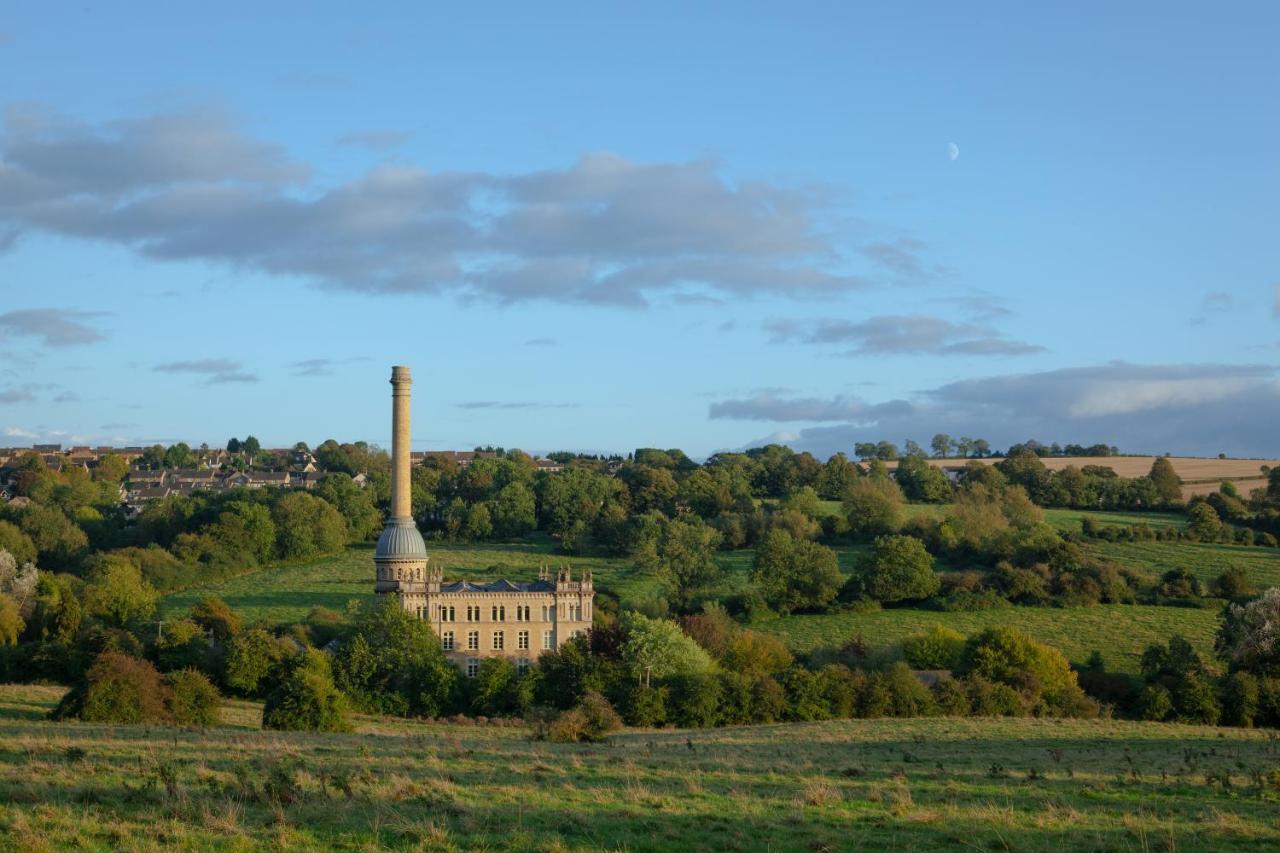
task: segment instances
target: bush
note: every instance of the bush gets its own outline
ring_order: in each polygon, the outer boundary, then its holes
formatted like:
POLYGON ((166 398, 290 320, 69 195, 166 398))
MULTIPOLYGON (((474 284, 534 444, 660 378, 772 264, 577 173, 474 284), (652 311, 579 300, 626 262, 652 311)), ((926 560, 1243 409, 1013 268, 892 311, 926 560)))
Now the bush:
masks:
POLYGON ((170 690, 168 701, 168 707, 173 720, 177 725, 208 727, 218 725, 222 698, 217 689, 202 672, 195 669, 184 669, 170 674, 165 678, 170 690))
POLYGON ((584 712, 576 707, 565 711, 561 712, 548 723, 545 729, 545 738, 556 743, 574 743, 582 740, 587 726, 587 720, 584 712))
POLYGON ((623 702, 623 718, 627 725, 638 727, 650 727, 659 726, 666 722, 669 691, 667 687, 638 684, 628 689, 623 702))
POLYGON ((159 673, 151 663, 113 651, 107 651, 99 655, 82 680, 72 688, 50 715, 55 720, 76 718, 89 722, 121 724, 166 724, 172 721, 166 700, 170 691, 159 673))
POLYGON ((667 683, 670 690, 669 713, 670 720, 680 727, 708 727, 716 725, 719 720, 719 707, 721 699, 722 686, 717 678, 709 674, 701 673, 674 677, 667 683))
POLYGON ((253 629, 234 637, 228 645, 223 667, 223 682, 226 687, 237 694, 250 697, 259 696, 273 685, 265 683, 269 674, 285 658, 285 651, 272 635, 261 629, 253 629))
POLYGON ((854 574, 846 584, 841 598, 848 599, 864 596, 880 602, 893 602, 928 598, 937 592, 941 583, 933 568, 933 559, 920 540, 911 536, 881 536, 875 540, 872 553, 860 560, 854 574))
POLYGON ((604 740, 606 736, 622 727, 622 720, 607 699, 595 691, 588 691, 577 706, 586 721, 581 739, 588 742, 598 742, 604 740))
POLYGON ((1261 693, 1259 679, 1247 673, 1237 671, 1225 679, 1222 691, 1222 700, 1223 722, 1229 725, 1251 728, 1259 714, 1261 693))
POLYGON ((1051 697, 1055 694, 1077 686, 1076 677, 1062 653, 1054 648, 1039 642, 1017 628, 998 627, 984 630, 967 641, 956 670, 959 675, 975 675, 1019 689, 1034 703, 1042 696, 1051 697))
POLYGON ((1255 591, 1248 577, 1247 570, 1241 566, 1233 566, 1218 576, 1211 584, 1211 590, 1215 596, 1228 599, 1234 599, 1253 595, 1255 591))
POLYGON ((904 663, 898 662, 888 669, 870 676, 867 690, 878 692, 882 698, 883 716, 903 717, 931 716, 937 713, 937 707, 930 689, 924 685, 904 663))
POLYGON ((935 625, 926 633, 912 635, 903 640, 902 646, 905 659, 913 668, 921 670, 951 670, 956 666, 964 649, 965 641, 964 635, 953 629, 940 625, 935 625))
POLYGON ((1022 716, 1026 714, 1026 708, 1018 692, 1008 685, 991 681, 979 675, 970 675, 963 680, 964 689, 970 704, 972 716, 1022 716))
POLYGON ((599 742, 604 740, 608 734, 621 728, 622 721, 608 701, 597 692, 588 691, 577 706, 562 712, 541 729, 535 726, 535 732, 543 731, 547 740, 560 743, 583 742, 599 742))
POLYGON ((204 597, 191 608, 191 620, 201 627, 212 632, 214 639, 220 643, 226 643, 239 632, 241 627, 239 618, 221 597, 204 597))
POLYGON ((201 627, 191 620, 177 619, 163 624, 163 632, 153 645, 153 658, 162 673, 187 668, 199 668, 205 664, 209 654, 209 644, 201 627))
POLYGON ((346 699, 334 685, 329 660, 321 653, 309 650, 302 658, 282 664, 289 671, 267 698, 263 709, 262 726, 269 729, 300 731, 323 731, 342 732, 351 730, 346 699))
POLYGON ((1138 693, 1134 702, 1133 713, 1138 719, 1148 721, 1163 721, 1168 719, 1173 712, 1173 701, 1169 690, 1162 685, 1156 684, 1151 684, 1143 687, 1138 693))
POLYGON ((931 689, 935 703, 941 715, 962 717, 971 714, 971 704, 962 684, 951 677, 944 677, 935 682, 931 689))

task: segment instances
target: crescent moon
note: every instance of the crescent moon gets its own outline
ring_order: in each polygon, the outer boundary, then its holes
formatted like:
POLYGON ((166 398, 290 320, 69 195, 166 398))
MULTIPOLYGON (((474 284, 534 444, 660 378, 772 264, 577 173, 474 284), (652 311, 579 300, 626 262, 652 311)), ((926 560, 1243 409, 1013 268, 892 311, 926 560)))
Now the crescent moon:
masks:
POLYGON ((947 147, 947 156, 950 161, 955 161, 960 156, 960 150, 957 144, 950 142, 947 147))

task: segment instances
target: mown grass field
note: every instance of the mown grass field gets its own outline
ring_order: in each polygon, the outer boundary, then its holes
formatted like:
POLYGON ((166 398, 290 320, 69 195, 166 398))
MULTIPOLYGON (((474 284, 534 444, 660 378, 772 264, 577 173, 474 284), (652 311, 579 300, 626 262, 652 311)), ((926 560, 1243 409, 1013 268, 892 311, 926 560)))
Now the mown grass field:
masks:
POLYGON ((955 849, 1020 850, 1260 850, 1280 845, 1277 781, 1280 751, 1275 733, 1147 723, 1005 719, 859 720, 707 730, 628 730, 600 746, 532 743, 524 730, 359 718, 356 734, 330 735, 256 731, 256 705, 237 702, 228 707, 228 726, 202 732, 43 722, 39 718, 58 698, 58 688, 0 686, 0 848, 27 851, 83 849, 276 849, 755 850, 955 849))

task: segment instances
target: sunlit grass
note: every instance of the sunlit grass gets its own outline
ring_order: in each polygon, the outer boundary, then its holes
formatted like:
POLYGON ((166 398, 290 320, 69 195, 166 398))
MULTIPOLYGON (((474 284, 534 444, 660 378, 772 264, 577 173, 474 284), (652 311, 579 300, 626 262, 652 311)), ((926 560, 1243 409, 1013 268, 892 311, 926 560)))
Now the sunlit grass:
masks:
MULTIPOLYGON (((0 848, 30 850, 137 848, 349 848, 594 850, 735 849, 1000 849, 1061 851, 1106 849, 1257 850, 1280 844, 1275 790, 1267 776, 1279 759, 1274 735, 1254 731, 1108 721, 957 719, 842 721, 694 731, 626 730, 601 747, 532 743, 521 728, 462 727, 361 717, 352 735, 293 734, 229 728, 198 732, 33 721, 22 709, 52 706, 56 689, 0 686, 0 848)), ((239 702, 233 711, 240 726, 252 720, 256 706, 239 702)))

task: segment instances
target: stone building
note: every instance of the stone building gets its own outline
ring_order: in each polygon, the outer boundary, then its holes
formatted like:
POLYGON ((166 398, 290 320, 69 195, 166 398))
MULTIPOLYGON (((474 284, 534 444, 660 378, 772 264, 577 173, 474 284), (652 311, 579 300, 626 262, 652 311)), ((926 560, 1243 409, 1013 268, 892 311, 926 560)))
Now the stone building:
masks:
POLYGON ((554 580, 544 567, 537 580, 530 582, 497 581, 482 583, 463 580, 445 582, 441 568, 429 566, 425 543, 413 520, 410 502, 410 370, 398 365, 392 369, 393 408, 391 512, 375 550, 376 592, 381 595, 395 595, 406 610, 431 623, 449 659, 471 676, 485 657, 502 657, 512 660, 518 668, 525 669, 544 651, 554 650, 572 637, 584 633, 591 626, 594 591, 590 571, 575 581, 567 567, 557 570, 554 580))

